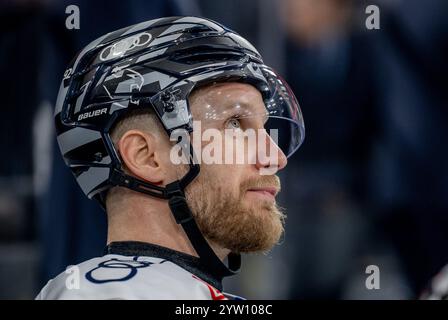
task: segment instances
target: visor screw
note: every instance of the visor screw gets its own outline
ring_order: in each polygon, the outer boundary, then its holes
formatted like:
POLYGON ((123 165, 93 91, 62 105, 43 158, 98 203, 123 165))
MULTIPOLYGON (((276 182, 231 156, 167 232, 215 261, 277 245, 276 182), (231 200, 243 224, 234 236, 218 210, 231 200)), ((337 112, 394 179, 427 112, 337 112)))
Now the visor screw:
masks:
POLYGON ((100 162, 103 158, 103 157, 102 153, 98 152, 94 154, 94 158, 96 162, 100 162))
POLYGON ((163 102, 167 102, 170 101, 171 97, 171 94, 168 92, 164 92, 161 97, 161 98, 163 102))
POLYGON ((164 102, 164 107, 163 107, 165 112, 172 112, 174 109, 174 104, 171 102, 166 102, 165 104, 164 102))
POLYGON ((172 112, 175 108, 175 106, 173 102, 174 98, 172 94, 170 92, 166 92, 162 94, 161 99, 163 104, 163 108, 165 112, 172 112))

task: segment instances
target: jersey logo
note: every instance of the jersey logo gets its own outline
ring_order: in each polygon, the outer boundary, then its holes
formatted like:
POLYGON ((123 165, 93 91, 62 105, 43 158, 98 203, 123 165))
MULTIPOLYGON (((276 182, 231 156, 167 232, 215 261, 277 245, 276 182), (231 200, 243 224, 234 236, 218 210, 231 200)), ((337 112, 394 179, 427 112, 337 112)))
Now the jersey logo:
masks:
POLYGON ((138 257, 135 257, 131 260, 113 258, 102 262, 98 264, 98 266, 87 272, 85 276, 87 280, 93 283, 100 284, 111 282, 117 282, 126 281, 134 277, 137 273, 138 269, 148 267, 155 263, 146 261, 137 261, 138 257), (109 271, 105 272, 104 269, 114 269, 113 272, 109 271))

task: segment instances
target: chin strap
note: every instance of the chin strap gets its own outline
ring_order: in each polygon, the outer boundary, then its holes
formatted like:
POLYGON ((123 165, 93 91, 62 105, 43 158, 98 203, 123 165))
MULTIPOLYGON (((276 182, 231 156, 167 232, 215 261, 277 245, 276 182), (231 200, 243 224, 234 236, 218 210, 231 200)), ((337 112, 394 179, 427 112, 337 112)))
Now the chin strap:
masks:
POLYGON ((228 267, 219 259, 202 234, 194 219, 183 192, 180 187, 179 181, 176 181, 167 185, 166 188, 170 197, 168 201, 171 210, 178 224, 181 224, 189 239, 200 258, 202 262, 210 268, 215 273, 222 277, 230 276, 238 273, 241 265, 241 255, 234 253, 230 253, 228 257, 228 267))
POLYGON ((219 259, 202 234, 197 224, 187 203, 184 192, 186 186, 198 175, 200 170, 199 165, 190 163, 190 170, 181 180, 177 180, 167 185, 165 188, 153 185, 125 174, 119 170, 113 169, 110 179, 114 184, 156 197, 168 200, 169 206, 177 223, 181 225, 198 255, 201 261, 209 270, 220 278, 233 275, 239 272, 241 264, 241 258, 240 254, 231 252, 228 256, 228 267, 219 259))

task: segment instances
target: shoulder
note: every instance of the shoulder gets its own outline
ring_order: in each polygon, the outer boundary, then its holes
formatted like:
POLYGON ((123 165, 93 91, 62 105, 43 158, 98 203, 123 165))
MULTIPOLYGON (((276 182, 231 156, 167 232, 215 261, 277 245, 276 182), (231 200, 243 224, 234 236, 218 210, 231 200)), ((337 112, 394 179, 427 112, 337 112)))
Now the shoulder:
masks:
POLYGON ((55 278, 49 281, 35 299, 210 299, 210 290, 209 286, 184 269, 169 261, 158 258, 148 257, 130 257, 118 255, 104 255, 106 256, 91 259, 75 266, 70 266, 55 278))

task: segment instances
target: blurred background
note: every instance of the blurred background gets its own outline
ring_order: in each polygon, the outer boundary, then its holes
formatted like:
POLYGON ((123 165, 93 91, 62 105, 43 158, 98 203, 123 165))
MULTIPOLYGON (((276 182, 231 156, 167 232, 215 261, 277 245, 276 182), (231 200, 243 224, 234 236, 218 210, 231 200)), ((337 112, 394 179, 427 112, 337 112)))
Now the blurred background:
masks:
POLYGON ((211 18, 235 30, 254 44, 264 57, 265 62, 285 76, 301 104, 307 131, 304 145, 289 161, 287 170, 281 174, 283 192, 279 200, 288 215, 284 240, 268 254, 244 256, 242 274, 225 281, 225 290, 252 299, 414 299, 420 296, 430 280, 448 261, 448 155, 446 139, 448 135, 448 92, 445 78, 448 73, 448 2, 444 0, 385 0, 381 1, 341 0, 123 0, 1 0, 0 5, 0 89, 1 96, 0 143, 0 299, 31 299, 49 279, 64 271, 65 267, 102 254, 106 238, 106 216, 95 203, 86 199, 63 162, 56 144, 52 116, 60 81, 66 65, 80 48, 101 35, 119 28, 162 16, 193 15, 211 18), (368 290, 365 285, 367 265, 377 265, 380 271, 380 290, 368 290), (80 29, 66 29, 66 6, 75 4, 80 8, 80 29), (374 4, 380 9, 380 29, 369 30, 366 26, 366 6, 374 4))

